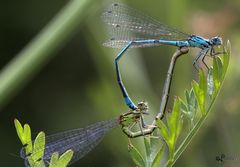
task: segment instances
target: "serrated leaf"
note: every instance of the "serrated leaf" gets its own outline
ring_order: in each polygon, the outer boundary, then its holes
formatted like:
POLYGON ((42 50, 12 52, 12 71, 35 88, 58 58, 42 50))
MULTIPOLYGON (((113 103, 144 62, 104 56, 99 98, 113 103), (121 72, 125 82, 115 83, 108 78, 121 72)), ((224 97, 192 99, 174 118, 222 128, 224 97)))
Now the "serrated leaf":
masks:
POLYGON ((142 156, 138 150, 131 144, 130 143, 128 149, 132 159, 135 164, 140 167, 144 167, 145 166, 145 162, 142 156))
POLYGON ((161 135, 166 142, 169 140, 169 132, 167 127, 162 120, 158 119, 157 121, 156 119, 156 124, 158 127, 160 135, 161 135))
POLYGON ((164 150, 164 145, 162 145, 162 148, 161 146, 155 157, 152 163, 152 166, 150 167, 158 167, 161 161, 164 150))

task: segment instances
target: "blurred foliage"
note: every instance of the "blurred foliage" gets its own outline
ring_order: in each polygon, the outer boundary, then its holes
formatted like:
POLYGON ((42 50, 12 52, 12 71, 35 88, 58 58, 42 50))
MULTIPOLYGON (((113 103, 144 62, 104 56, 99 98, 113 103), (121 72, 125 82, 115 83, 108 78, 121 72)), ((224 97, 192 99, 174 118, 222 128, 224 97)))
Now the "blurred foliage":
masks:
MULTIPOLYGON (((38 72, 18 94, 12 94, 12 98, 0 112, 1 151, 0 155, 2 164, 8 164, 8 166, 23 166, 22 158, 18 158, 19 154, 20 143, 17 139, 12 122, 15 117, 30 124, 32 129, 36 132, 44 130, 47 135, 63 130, 86 126, 91 123, 117 116, 127 110, 123 102, 121 94, 117 84, 113 63, 114 58, 117 53, 114 49, 103 48, 102 43, 108 37, 99 16, 102 9, 111 1, 95 1, 85 9, 85 19, 81 23, 78 30, 59 48, 54 53, 55 57, 38 72)), ((193 166, 197 167, 208 166, 217 166, 216 156, 223 154, 240 156, 239 133, 239 120, 240 96, 238 86, 240 82, 240 68, 238 64, 240 60, 238 56, 240 40, 240 20, 239 16, 240 6, 240 1, 236 0, 190 1, 191 0, 177 1, 152 0, 148 2, 141 0, 131 0, 123 2, 163 22, 189 33, 194 33, 208 37, 221 35, 225 41, 230 38, 232 45, 232 57, 226 79, 214 109, 217 111, 210 114, 206 123, 190 145, 177 162, 175 166, 193 166)), ((61 1, 36 1, 22 2, 2 1, 0 7, 1 26, 0 31, 1 40, 0 49, 1 58, 0 65, 1 70, 38 33, 68 1, 61 1)), ((145 100, 149 102, 151 112, 156 112, 159 107, 163 84, 170 58, 175 48, 165 46, 161 46, 156 48, 132 49, 121 63, 121 67, 123 78, 131 96, 136 101, 145 100)), ((127 153, 127 139, 119 129, 110 133, 98 147, 75 166, 93 166, 118 167, 134 165, 127 153)), ((173 95, 183 96, 183 90, 189 87, 190 81, 195 78, 197 73, 192 65, 193 57, 187 56, 177 63, 176 71, 173 81, 173 87, 169 107, 173 104, 173 95)), ((195 55, 194 49, 189 55, 195 55)), ((240 162, 232 161, 235 165, 240 162)))

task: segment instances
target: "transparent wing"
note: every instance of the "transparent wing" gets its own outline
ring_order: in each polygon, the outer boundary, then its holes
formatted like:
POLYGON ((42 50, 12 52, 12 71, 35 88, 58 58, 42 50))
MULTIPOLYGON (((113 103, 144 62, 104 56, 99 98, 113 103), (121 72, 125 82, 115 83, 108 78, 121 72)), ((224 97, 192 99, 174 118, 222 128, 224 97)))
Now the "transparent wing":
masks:
MULTIPOLYGON (((154 19, 148 16, 146 16, 140 12, 123 4, 115 3, 110 5, 104 13, 103 11, 102 17, 103 21, 107 24, 109 32, 112 38, 103 45, 110 47, 119 47, 126 46, 130 41, 146 39, 155 39, 178 40, 183 40, 188 39, 189 35, 185 33, 179 31, 166 25, 161 23, 154 19)), ((138 45, 137 47, 144 47, 145 45, 138 45)))
MULTIPOLYGON (((100 143, 103 138, 105 134, 113 128, 119 125, 118 119, 111 119, 113 120, 109 120, 96 123, 89 126, 85 128, 81 128, 67 131, 55 134, 48 136, 46 136, 46 142, 44 152, 44 156, 43 160, 45 164, 45 165, 49 164, 51 157, 54 152, 58 152, 60 156, 61 154, 70 149, 74 151, 73 156, 69 164, 71 164, 77 161, 83 157, 93 149, 100 143)), ((20 152, 20 156, 24 159, 25 159, 25 166, 28 167, 30 166, 27 159, 31 156, 30 155, 26 155, 24 147, 23 147, 20 152)), ((38 154, 37 153, 36 148, 34 148, 34 153, 38 154)))

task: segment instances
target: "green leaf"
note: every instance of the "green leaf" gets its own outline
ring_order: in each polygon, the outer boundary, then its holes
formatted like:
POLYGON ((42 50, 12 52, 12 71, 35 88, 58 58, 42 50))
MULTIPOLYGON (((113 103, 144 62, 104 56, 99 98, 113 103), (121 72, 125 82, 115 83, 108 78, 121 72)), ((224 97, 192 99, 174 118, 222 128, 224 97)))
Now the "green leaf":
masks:
POLYGON ((156 155, 154 159, 151 167, 158 167, 161 161, 164 150, 164 145, 162 145, 156 155))
POLYGON ((189 130, 191 130, 192 129, 194 125, 194 121, 196 116, 197 110, 197 101, 194 94, 193 89, 193 87, 190 91, 186 90, 185 91, 185 96, 186 102, 184 102, 184 101, 180 99, 181 103, 181 112, 184 112, 182 113, 186 116, 189 126, 189 130))
POLYGON ((27 144, 27 141, 28 143, 31 139, 31 130, 29 125, 27 124, 25 124, 24 127, 24 132, 25 144, 27 144))
MULTIPOLYGON (((159 131, 158 130, 154 130, 152 134, 151 132, 151 135, 149 135, 151 146, 152 153, 153 151, 157 152, 155 151, 159 149, 156 148, 156 145, 160 144, 159 139, 159 131)), ((158 128, 158 127, 155 123, 155 127, 158 128)))
POLYGON ((204 94, 204 99, 206 97, 207 83, 204 73, 205 72, 201 69, 200 68, 199 77, 199 86, 201 90, 202 90, 204 94))
POLYGON ((25 150, 26 154, 32 153, 33 149, 32 141, 30 140, 32 140, 31 137, 31 130, 29 125, 27 124, 25 124, 24 127, 24 134, 26 142, 25 140, 26 144, 25 145, 25 150))
POLYGON ((56 167, 58 163, 58 159, 59 155, 58 152, 54 152, 51 157, 51 158, 50 162, 49 167, 56 167))
POLYGON ((131 144, 127 145, 129 146, 128 149, 132 159, 136 165, 140 167, 144 167, 145 166, 145 162, 142 156, 138 150, 131 144))
POLYGON ((33 163, 34 164, 30 166, 32 167, 45 167, 44 163, 41 159, 40 161, 36 161, 33 163))
POLYGON ((213 69, 211 68, 210 67, 207 79, 208 87, 207 91, 208 89, 208 94, 210 97, 211 99, 215 91, 213 79, 213 69))
POLYGON ((31 157, 34 162, 40 159, 43 159, 45 146, 45 133, 43 132, 39 132, 35 140, 34 141, 33 151, 31 157))
POLYGON ((164 139, 167 144, 169 151, 169 160, 171 161, 173 160, 174 152, 176 144, 177 139, 180 134, 183 125, 183 121, 181 117, 180 110, 181 104, 182 104, 180 99, 179 98, 175 99, 175 100, 172 112, 168 115, 167 114, 167 119, 168 129, 166 126, 161 120, 157 120, 156 123, 159 129, 159 131, 161 135, 164 139))
POLYGON ((220 57, 216 57, 215 60, 216 58, 218 69, 218 79, 221 83, 222 80, 223 68, 223 63, 220 57))
POLYGON ((173 108, 171 114, 167 115, 167 121, 169 130, 170 134, 169 132, 170 135, 169 135, 171 139, 170 143, 172 144, 176 144, 175 143, 177 128, 179 120, 180 108, 181 104, 179 99, 177 99, 179 98, 175 99, 173 108))
POLYGON ((23 145, 27 144, 29 142, 29 138, 31 141, 31 132, 30 128, 28 124, 25 124, 23 128, 21 124, 16 118, 14 121, 14 122, 17 133, 19 138, 23 145))
POLYGON ((199 85, 194 79, 192 82, 192 87, 195 94, 195 95, 198 94, 200 87, 199 89, 199 85))
POLYGON ((185 90, 185 96, 186 102, 180 99, 181 101, 181 111, 186 115, 189 120, 190 116, 189 109, 190 98, 189 91, 187 90, 185 90))
POLYGON ((221 57, 219 56, 215 59, 217 59, 217 61, 221 75, 220 74, 219 79, 221 79, 221 76, 223 72, 223 61, 221 57))
MULTIPOLYGON (((198 103, 198 105, 203 116, 204 115, 206 114, 205 103, 205 95, 204 91, 205 91, 207 90, 202 90, 201 87, 204 88, 204 86, 199 87, 201 86, 195 81, 192 82, 192 87, 196 98, 198 103)), ((204 82, 201 83, 204 84, 204 82)))
POLYGON ((186 112, 188 112, 188 108, 186 103, 183 101, 181 101, 181 108, 182 110, 185 114, 189 114, 186 112))
POLYGON ((214 94, 215 95, 217 91, 218 93, 218 91, 220 87, 222 75, 221 74, 222 69, 221 60, 218 56, 217 58, 214 58, 213 61, 213 79, 215 91, 214 94))
MULTIPOLYGON (((173 108, 171 114, 168 115, 167 120, 169 131, 170 132, 169 135, 170 140, 168 142, 169 147, 174 148, 179 134, 180 134, 182 127, 182 121, 180 112, 181 102, 179 98, 175 99, 173 108)), ((174 151, 173 149, 172 151, 174 151)))
MULTIPOLYGON (((177 127, 176 133, 176 137, 175 141, 177 139, 180 134, 182 130, 183 124, 183 119, 180 117, 179 116, 177 127)), ((179 112, 180 112, 180 111, 179 110, 179 112)))
POLYGON ((151 151, 152 153, 151 147, 150 138, 145 136, 144 137, 144 142, 146 153, 146 162, 151 162, 151 151))
POLYGON ((231 52, 231 45, 229 39, 227 42, 227 47, 224 47, 224 51, 225 53, 223 55, 223 65, 222 80, 223 80, 227 70, 229 63, 231 52))
POLYGON ((189 109, 193 114, 193 116, 195 116, 198 105, 197 107, 197 101, 193 91, 193 89, 191 89, 190 94, 190 98, 191 100, 189 102, 189 109))
POLYGON ((191 119, 193 119, 195 116, 196 111, 197 107, 197 101, 194 94, 193 89, 191 89, 189 94, 188 105, 188 111, 189 111, 191 115, 191 119))
POLYGON ((61 155, 58 162, 59 166, 60 167, 66 167, 71 160, 73 156, 73 153, 75 153, 71 150, 67 150, 66 152, 61 155))
POLYGON ((23 128, 21 124, 16 118, 14 121, 14 122, 17 133, 18 136, 23 146, 24 144, 25 148, 25 151, 26 155, 30 153, 32 153, 32 149, 31 136, 31 130, 29 125, 27 124, 23 125, 25 126, 23 128))
POLYGON ((189 91, 187 90, 185 90, 184 94, 185 92, 185 96, 186 102, 180 99, 181 101, 181 109, 183 112, 183 113, 187 115, 188 118, 189 106, 188 107, 190 99, 189 91))
POLYGON ((66 167, 71 160, 73 155, 73 151, 71 150, 67 150, 67 151, 63 153, 60 157, 59 159, 59 155, 58 152, 55 152, 53 153, 51 158, 49 167, 66 167))
POLYGON ((191 93, 187 90, 185 90, 185 96, 187 104, 191 103, 190 100, 191 102, 190 94, 191 93))
POLYGON ((156 119, 156 124, 158 127, 160 134, 166 142, 167 141, 169 140, 169 134, 167 126, 166 126, 162 120, 158 119, 157 121, 156 119))
POLYGON ((14 119, 14 122, 17 134, 20 140, 23 145, 26 144, 24 139, 24 135, 23 128, 20 122, 16 119, 14 119))
POLYGON ((152 132, 154 133, 150 135, 152 136, 149 136, 150 141, 151 145, 151 161, 152 163, 156 155, 159 150, 160 146, 162 146, 162 142, 159 141, 159 131, 155 130, 157 131, 152 132))
POLYGON ((187 104, 186 105, 184 101, 181 101, 181 109, 184 114, 188 117, 189 116, 187 104))

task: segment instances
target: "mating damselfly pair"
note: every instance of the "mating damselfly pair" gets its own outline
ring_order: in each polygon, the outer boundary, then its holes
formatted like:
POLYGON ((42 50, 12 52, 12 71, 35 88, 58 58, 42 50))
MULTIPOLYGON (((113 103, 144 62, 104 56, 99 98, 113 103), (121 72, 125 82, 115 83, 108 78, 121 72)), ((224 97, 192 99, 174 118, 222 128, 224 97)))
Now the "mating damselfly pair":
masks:
MULTIPOLYGON (((126 134, 130 137, 136 137, 149 134, 154 130, 154 125, 148 127, 144 125, 142 116, 148 107, 144 103, 134 104, 129 96, 125 87, 122 81, 118 63, 120 59, 129 48, 140 47, 146 47, 162 45, 171 45, 179 47, 197 47, 202 49, 196 57, 193 64, 198 69, 198 65, 197 61, 200 59, 205 65, 208 68, 204 60, 208 53, 212 58, 218 53, 215 53, 214 46, 221 45, 222 43, 221 38, 217 36, 210 39, 206 39, 199 36, 186 34, 159 22, 123 4, 115 3, 110 5, 102 15, 103 21, 108 25, 110 34, 114 36, 103 45, 110 47, 122 48, 122 51, 117 56, 115 60, 117 79, 124 97, 125 102, 130 109, 130 112, 121 115, 119 119, 114 119, 96 123, 85 128, 67 131, 52 135, 46 137, 46 142, 44 150, 44 157, 38 161, 43 161, 46 166, 49 164, 52 153, 57 152, 60 154, 68 150, 73 150, 74 154, 70 164, 75 162, 84 156, 96 146, 102 139, 107 132, 120 124, 125 134, 126 134), (137 123, 140 123, 140 131, 133 134, 130 127, 137 123)), ((171 74, 176 60, 174 60, 169 75, 166 80, 163 97, 163 103, 160 104, 164 106, 160 108, 160 113, 156 118, 161 118, 166 106, 167 100, 171 82, 171 74)), ((21 155, 25 160, 26 166, 30 166, 28 162, 33 153, 25 154, 25 146, 21 151, 21 155)), ((35 153, 38 152, 36 147, 35 153)))

